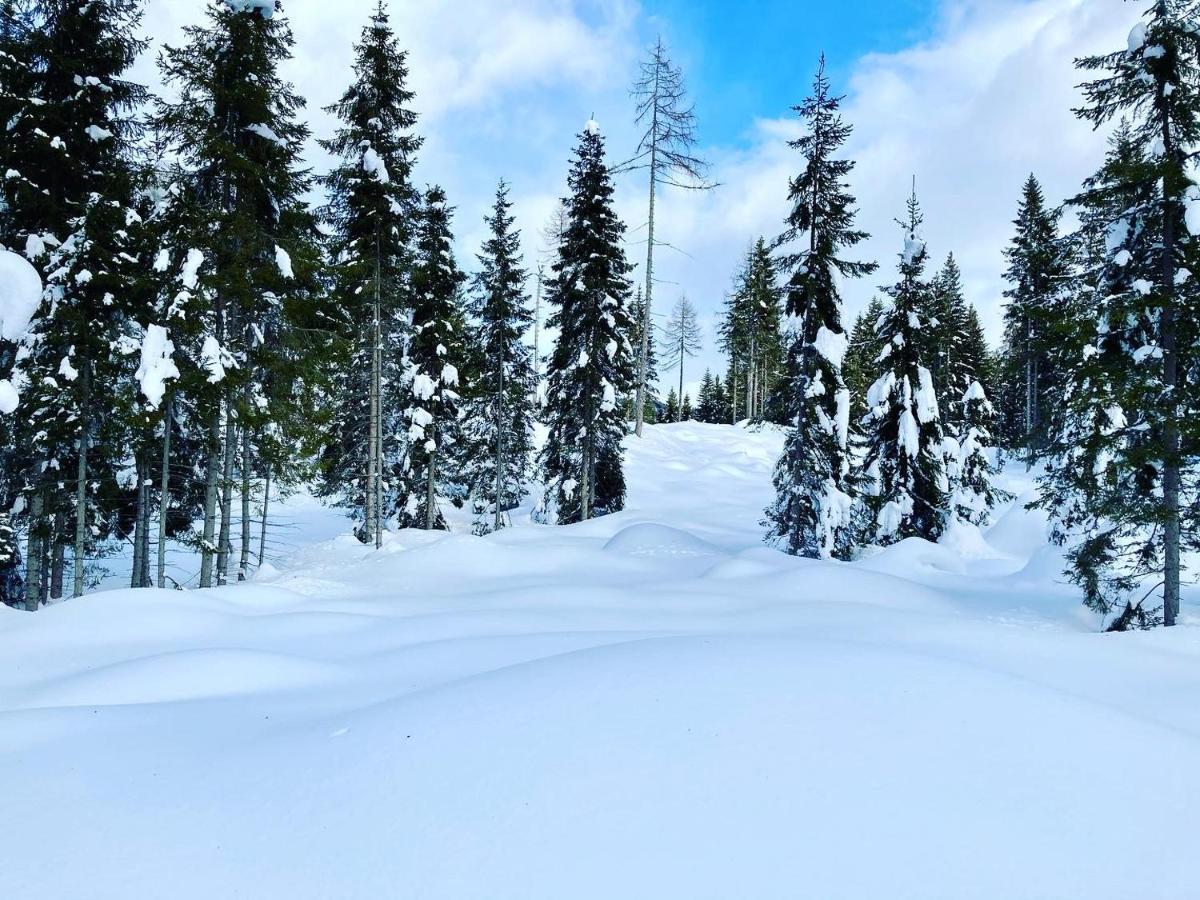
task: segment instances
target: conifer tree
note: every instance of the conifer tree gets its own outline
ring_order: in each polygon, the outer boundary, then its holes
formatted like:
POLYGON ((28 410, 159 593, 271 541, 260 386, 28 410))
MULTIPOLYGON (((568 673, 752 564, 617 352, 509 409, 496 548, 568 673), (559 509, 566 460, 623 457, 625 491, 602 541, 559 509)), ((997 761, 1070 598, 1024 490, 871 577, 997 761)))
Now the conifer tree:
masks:
POLYGON ((568 181, 567 220, 547 288, 547 298, 554 311, 547 325, 558 330, 558 338, 548 366, 548 384, 545 417, 549 431, 540 459, 547 494, 543 504, 544 516, 564 525, 623 509, 625 491, 621 443, 626 431, 617 398, 635 388, 637 363, 630 340, 637 327, 631 313, 630 267, 621 245, 625 229, 613 208, 613 183, 604 158, 604 142, 597 125, 590 121, 579 139, 568 181))
POLYGON ((875 544, 886 545, 913 536, 936 542, 945 529, 949 503, 945 461, 946 448, 932 375, 920 356, 925 343, 921 311, 931 307, 931 286, 923 279, 928 253, 920 231, 923 220, 915 193, 909 199, 904 231, 904 248, 900 256, 900 280, 886 291, 892 303, 883 313, 877 332, 883 374, 869 389, 867 398, 865 471, 869 484, 865 501, 871 516, 866 538, 875 544))
POLYGON ((409 307, 408 272, 419 199, 411 184, 411 169, 422 140, 412 132, 418 118, 411 108, 414 93, 407 88, 407 54, 400 50, 385 7, 381 0, 355 47, 355 81, 329 111, 338 117, 342 127, 321 146, 339 161, 324 181, 330 197, 322 215, 333 231, 329 249, 332 263, 333 304, 337 334, 336 377, 331 389, 335 400, 330 432, 322 456, 323 494, 339 496, 350 506, 361 541, 378 544, 381 540, 385 498, 384 472, 388 461, 397 458, 398 413, 406 404, 399 395, 406 338, 406 314, 409 307))
POLYGON ((684 368, 686 360, 698 354, 702 348, 702 336, 696 310, 686 296, 681 296, 674 306, 669 320, 664 332, 664 363, 671 367, 678 366, 678 394, 683 396, 684 368))
POLYGON ((868 390, 882 373, 878 360, 879 350, 876 331, 885 309, 883 301, 877 296, 872 298, 868 308, 857 317, 851 333, 843 368, 843 376, 851 396, 851 423, 859 422, 867 412, 866 397, 868 390))
POLYGON ((84 590, 86 559, 112 528, 112 507, 101 500, 101 492, 114 495, 116 471, 126 460, 96 455, 96 445, 122 447, 113 412, 125 371, 118 348, 133 338, 140 297, 128 286, 140 264, 129 235, 138 218, 133 205, 133 147, 140 131, 133 112, 146 94, 124 76, 143 46, 136 35, 141 13, 137 0, 107 0, 85 4, 55 0, 38 5, 37 27, 29 36, 28 59, 36 69, 35 98, 19 115, 16 130, 31 141, 16 172, 5 173, 13 241, 23 241, 26 255, 48 274, 42 307, 31 325, 19 362, 21 380, 29 385, 22 402, 23 413, 15 442, 25 450, 21 478, 29 492, 28 609, 60 595, 67 545, 74 559, 73 593, 84 590))
MULTIPOLYGON (((649 318, 649 312, 642 295, 639 284, 631 312, 637 329, 633 342, 636 353, 644 344, 646 349, 645 370, 645 384, 642 392, 644 409, 641 418, 642 422, 652 424, 657 421, 657 406, 659 398, 657 390, 658 372, 658 361, 653 322, 649 318), (643 341, 643 328, 646 332, 643 341)), ((635 406, 637 399, 636 393, 630 399, 630 420, 636 422, 635 406)), ((639 358, 639 374, 641 369, 641 362, 639 358)))
POLYGON ((1004 276, 1010 285, 1005 292, 1005 363, 1003 377, 1010 400, 1004 404, 1014 415, 1014 422, 1007 429, 1030 454, 1045 442, 1045 430, 1051 419, 1050 407, 1061 388, 1058 375, 1048 362, 1061 332, 1064 288, 1066 284, 1067 264, 1058 235, 1060 213, 1047 207, 1042 188, 1032 173, 1024 185, 1015 226, 1016 232, 1005 254, 1008 266, 1004 276))
POLYGON ((412 335, 406 362, 405 385, 410 396, 402 418, 408 426, 406 452, 392 476, 397 486, 394 515, 399 527, 443 530, 449 528, 440 504, 439 495, 456 492, 460 484, 462 447, 459 426, 460 388, 468 351, 465 315, 462 306, 462 288, 466 279, 454 260, 450 210, 442 188, 435 186, 426 190, 417 240, 412 281, 412 335))
POLYGON ((697 397, 696 417, 698 421, 713 424, 721 421, 720 397, 716 394, 721 381, 714 378, 711 370, 706 368, 697 397))
POLYGON ((673 386, 669 390, 664 407, 664 422, 675 422, 679 421, 680 409, 680 403, 679 396, 673 386))
POLYGON ((1195 519, 1183 509, 1193 503, 1197 437, 1196 394, 1183 386, 1195 383, 1200 295, 1193 273, 1198 269, 1195 202, 1200 190, 1192 175, 1191 150, 1200 140, 1200 41, 1193 2, 1156 0, 1130 34, 1126 49, 1081 60, 1078 66, 1099 76, 1084 87, 1087 104, 1078 115, 1098 126, 1127 116, 1121 159, 1112 157, 1086 197, 1093 212, 1107 218, 1098 288, 1091 293, 1091 342, 1067 380, 1063 415, 1041 501, 1059 517, 1061 538, 1073 537, 1070 575, 1084 590, 1086 604, 1104 614, 1121 610, 1112 627, 1123 628, 1151 624, 1160 618, 1150 598, 1161 596, 1161 622, 1174 626, 1178 617, 1182 551, 1196 544, 1195 519))
POLYGON ((680 421, 692 421, 694 418, 694 411, 689 393, 684 393, 680 409, 680 421))
POLYGON ((491 216, 485 219, 490 232, 478 257, 480 269, 474 280, 473 317, 476 323, 482 364, 465 417, 466 443, 471 455, 467 478, 476 516, 474 532, 480 535, 506 526, 505 514, 519 505, 526 494, 532 454, 534 407, 534 376, 532 355, 523 338, 534 321, 525 287, 529 275, 522 267, 519 230, 514 229, 507 184, 500 182, 491 216))
POLYGON ((780 325, 784 292, 778 287, 776 266, 764 239, 759 238, 749 251, 735 279, 735 286, 726 303, 726 313, 718 329, 721 349, 728 355, 732 371, 736 372, 742 383, 739 390, 743 417, 757 421, 764 417, 768 400, 776 389, 782 370, 784 348, 780 325))
MULTIPOLYGON (((315 222, 302 201, 311 181, 299 162, 308 131, 297 119, 304 102, 280 76, 279 67, 291 56, 292 36, 279 4, 212 3, 204 23, 185 28, 185 44, 165 49, 159 61, 163 76, 178 98, 161 106, 155 123, 183 164, 164 236, 165 271, 186 273, 187 288, 175 315, 180 319, 176 349, 185 364, 182 382, 194 388, 189 402, 205 436, 203 527, 199 539, 202 588, 226 581, 234 566, 232 491, 240 481, 243 511, 248 510, 252 483, 262 479, 261 462, 273 459, 278 480, 300 476, 295 466, 279 472, 279 465, 293 457, 287 448, 312 444, 315 423, 305 396, 325 372, 319 363, 324 350, 306 345, 306 337, 328 333, 330 323, 314 277, 321 262, 315 222), (190 371, 204 372, 203 380, 189 375, 190 371)), ((245 578, 252 536, 244 514, 238 576, 245 578)))
POLYGON ((839 114, 840 98, 831 94, 822 56, 810 97, 796 109, 806 131, 790 145, 802 155, 805 170, 790 183, 789 199, 792 204, 786 229, 775 244, 784 250, 779 267, 788 274, 787 313, 801 323, 788 352, 785 381, 781 388, 789 430, 784 450, 775 470, 776 501, 767 510, 768 539, 789 553, 814 558, 848 558, 852 551, 851 514, 854 492, 849 455, 850 398, 841 372, 848 339, 843 332, 838 278, 859 278, 875 270, 875 264, 848 260, 843 255, 868 236, 854 227, 854 202, 846 181, 855 164, 836 157, 852 131, 839 114))
POLYGON ((1008 496, 994 486, 995 469, 987 451, 994 446, 992 429, 995 417, 994 410, 980 381, 972 381, 958 402, 962 409, 956 418, 961 427, 957 454, 954 464, 956 470, 952 479, 954 489, 951 501, 951 512, 960 520, 979 526, 987 524, 995 504, 1008 496))

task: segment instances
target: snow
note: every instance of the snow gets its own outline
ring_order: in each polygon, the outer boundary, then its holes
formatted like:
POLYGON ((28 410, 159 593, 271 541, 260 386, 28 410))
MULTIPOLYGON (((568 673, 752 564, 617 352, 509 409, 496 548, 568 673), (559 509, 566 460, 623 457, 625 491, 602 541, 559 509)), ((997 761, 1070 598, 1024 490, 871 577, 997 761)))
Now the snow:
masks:
POLYGON ((280 273, 284 278, 291 279, 295 278, 291 257, 283 247, 275 246, 275 259, 276 265, 280 273))
POLYGON ((186 290, 196 290, 199 271, 205 260, 205 256, 199 249, 189 249, 179 279, 186 290))
POLYGON ((0 381, 0 414, 10 414, 16 411, 19 405, 20 400, 18 392, 10 380, 4 379, 0 381))
POLYGON ((15 342, 20 340, 27 330, 30 321, 37 309, 42 295, 42 283, 39 275, 32 265, 19 255, 0 248, 0 336, 5 340, 15 342))
POLYGON ((179 379, 180 373, 173 360, 174 346, 169 339, 168 330, 154 323, 147 327, 141 348, 141 361, 135 377, 139 384, 142 393, 152 408, 159 409, 166 390, 166 380, 179 379))
POLYGON ((1200 872, 1189 852, 1116 852, 1191 833, 1200 786, 1198 592, 1186 587, 1181 628, 1107 636, 1060 578, 1061 550, 1046 545, 1046 520, 1024 509, 1033 483, 1018 465, 1001 485, 1017 495, 989 529, 953 528, 942 545, 907 539, 853 565, 792 558, 763 546, 760 522, 782 440, 779 432, 690 423, 654 426, 629 443, 627 511, 566 529, 531 525, 525 506, 494 536, 398 531, 377 552, 351 539, 344 519, 301 497, 281 506, 294 547, 248 583, 210 591, 107 591, 28 615, 0 607, 1 793, 6 824, 40 840, 6 841, 0 851, 0 897, 224 898, 483 900, 793 900, 797 897, 906 900, 1130 900, 1184 900, 1200 895, 1200 872), (1127 766, 1167 764, 1169 777, 1127 777, 1127 766))
POLYGON ((224 354, 220 345, 216 338, 210 335, 204 338, 201 351, 201 364, 209 373, 207 381, 214 384, 223 380, 226 374, 224 364, 224 354))
POLYGON ((1147 26, 1145 22, 1138 22, 1133 26, 1128 35, 1127 44, 1129 53, 1134 54, 1139 52, 1145 44, 1147 39, 1147 26))
POLYGON ((390 183, 390 176, 385 162, 369 144, 365 144, 363 152, 362 162, 363 170, 382 184, 390 183))
POLYGON ((596 135, 600 133, 600 125, 594 118, 590 118, 585 125, 585 129, 588 134, 596 135))
POLYGON ((835 368, 841 370, 848 346, 848 337, 843 333, 834 332, 822 325, 818 330, 813 343, 814 349, 835 368))
POLYGON ((272 19, 275 11, 275 0, 224 0, 226 5, 235 12, 256 12, 266 19, 272 19))

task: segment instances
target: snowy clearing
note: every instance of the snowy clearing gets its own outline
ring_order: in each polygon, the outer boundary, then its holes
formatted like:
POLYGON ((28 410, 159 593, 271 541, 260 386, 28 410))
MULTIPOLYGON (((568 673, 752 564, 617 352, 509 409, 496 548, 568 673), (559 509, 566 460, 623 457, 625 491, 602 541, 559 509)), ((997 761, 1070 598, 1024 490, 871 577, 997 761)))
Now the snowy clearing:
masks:
MULTIPOLYGON (((251 584, 203 592, 105 591, 31 615, 0 607, 0 790, 9 836, 0 855, 0 898, 411 898, 423 900, 838 900, 1180 899, 1200 897, 1200 870, 1190 852, 1158 853, 1162 837, 1188 840, 1200 816, 1200 622, 1195 591, 1186 594, 1182 628, 1106 636, 1059 577, 1061 562, 1038 517, 1012 505, 987 532, 958 529, 939 546, 911 540, 854 565, 798 560, 763 547, 759 535, 780 435, 692 423, 653 427, 629 444, 630 508, 619 514, 564 529, 524 525, 488 538, 404 531, 376 553, 346 537, 309 543, 251 584)), ((309 510, 313 536, 328 535, 332 513, 309 510)), ((1032 483, 1013 470, 1002 485, 1027 495, 1032 483)))

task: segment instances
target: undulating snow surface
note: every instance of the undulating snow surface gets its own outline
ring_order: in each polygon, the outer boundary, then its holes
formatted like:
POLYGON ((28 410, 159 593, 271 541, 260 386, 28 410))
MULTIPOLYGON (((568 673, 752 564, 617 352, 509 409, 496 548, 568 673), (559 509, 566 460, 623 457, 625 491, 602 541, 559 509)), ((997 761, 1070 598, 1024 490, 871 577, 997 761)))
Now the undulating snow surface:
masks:
MULTIPOLYGON (((1195 593, 1187 595, 1183 628, 1105 636, 1059 579, 1060 559, 1045 546, 1042 520, 1014 505, 986 532, 957 527, 941 546, 909 541, 852 566, 792 559, 759 544, 779 435, 688 423, 653 427, 629 446, 629 511, 575 528, 517 527, 490 538, 402 532, 377 553, 344 538, 304 546, 252 584, 207 592, 108 591, 31 615, 0 608, 0 802, 6 834, 0 853, 0 897, 8 899, 412 898, 418 900, 1162 900, 1200 897, 1200 870, 1193 849, 1200 812, 1200 635, 1195 593)), ((301 520, 328 531, 330 515, 315 512, 301 520)), ((1005 485, 1023 493, 1031 484, 1018 472, 1005 485)))

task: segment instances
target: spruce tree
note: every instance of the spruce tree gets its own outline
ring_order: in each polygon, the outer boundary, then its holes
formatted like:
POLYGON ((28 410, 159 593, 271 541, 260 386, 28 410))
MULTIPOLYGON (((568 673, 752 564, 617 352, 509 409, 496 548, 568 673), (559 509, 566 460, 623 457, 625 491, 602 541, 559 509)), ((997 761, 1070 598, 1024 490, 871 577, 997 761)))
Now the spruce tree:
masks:
POLYGON ((869 483, 865 500, 871 519, 865 539, 882 546, 913 536, 936 542, 945 529, 949 503, 945 461, 946 449, 932 375, 921 356, 926 343, 921 311, 931 307, 931 286, 923 279, 928 253, 920 231, 923 218, 914 192, 908 203, 898 282, 885 290, 892 302, 882 315, 877 332, 883 373, 867 392, 868 413, 863 423, 866 434, 865 473, 869 483))
POLYGON ((141 296, 129 286, 145 261, 129 238, 139 218, 134 205, 134 146, 140 133, 134 110, 145 98, 145 90, 124 78, 144 44, 136 37, 142 5, 134 0, 105 0, 87 4, 57 0, 38 5, 37 28, 29 35, 29 57, 36 68, 36 101, 25 108, 15 127, 30 140, 17 174, 7 173, 11 239, 23 243, 26 255, 47 274, 44 303, 31 325, 19 363, 20 378, 29 385, 15 442, 25 451, 20 476, 29 492, 28 609, 48 598, 60 596, 67 546, 73 558, 73 592, 78 596, 85 587, 86 559, 113 530, 113 505, 104 501, 120 493, 115 478, 128 460, 96 449, 124 447, 114 415, 123 379, 132 374, 118 349, 135 339, 141 296))
POLYGON ((1058 375, 1048 363, 1061 333, 1064 291, 1067 275, 1067 264, 1058 235, 1060 213, 1047 206, 1041 186, 1031 173, 1024 186, 1015 225, 1016 232, 1004 254, 1009 265, 1004 276, 1009 285, 1005 292, 1005 364, 1003 374, 1007 398, 1003 405, 1012 419, 1006 429, 1030 454, 1044 444, 1054 398, 1062 390, 1058 375))
POLYGON ((776 501, 767 509, 768 539, 789 553, 814 558, 849 558, 853 548, 851 514, 854 492, 849 454, 850 397, 841 373, 847 342, 842 325, 838 278, 857 278, 875 271, 875 264, 848 260, 843 255, 868 236, 854 227, 854 202, 846 181, 855 164, 836 157, 852 131, 839 114, 840 98, 831 94, 822 56, 811 95, 797 110, 806 131, 790 145, 804 158, 804 171, 790 183, 789 200, 792 204, 786 229, 775 244, 785 249, 779 267, 790 276, 787 286, 787 313, 801 323, 788 352, 785 380, 781 390, 789 428, 784 450, 775 470, 776 501))
POLYGON ((320 341, 331 325, 316 278, 321 262, 316 223, 302 200, 310 188, 309 174, 299 166, 308 129, 297 120, 304 102, 279 75, 280 66, 290 58, 293 39, 279 4, 210 4, 205 23, 186 27, 184 45, 166 48, 159 60, 164 79, 178 99, 161 104, 155 124, 181 159, 182 169, 167 217, 172 226, 164 233, 164 271, 180 272, 191 286, 179 303, 176 347, 190 404, 205 440, 203 525, 196 542, 201 552, 201 587, 225 582, 234 567, 232 492, 239 483, 243 512, 237 577, 245 577, 252 541, 248 518, 251 491, 258 482, 296 480, 305 473, 298 463, 315 443, 315 420, 309 398, 326 371, 319 364, 327 348, 320 341))
POLYGON ((720 384, 719 380, 714 378, 711 370, 706 368, 697 397, 696 417, 698 421, 713 424, 720 421, 721 411, 719 404, 720 399, 717 394, 717 389, 720 384))
POLYGON ((411 184, 411 170, 422 140, 412 132, 418 118, 411 108, 414 94, 407 87, 407 55, 399 47, 384 4, 380 2, 355 47, 354 82, 329 110, 341 123, 333 137, 320 143, 339 162, 323 180, 330 198, 321 215, 332 231, 330 243, 333 326, 337 335, 334 360, 333 413, 322 456, 323 494, 338 497, 349 506, 361 541, 380 543, 385 500, 385 468, 398 456, 398 414, 406 404, 399 394, 409 309, 408 274, 419 199, 411 184))
POLYGON ((691 399, 689 393, 684 393, 680 408, 680 421, 692 421, 694 418, 694 411, 691 399))
POLYGON ((850 336, 843 368, 843 376, 851 396, 851 423, 859 422, 867 412, 866 396, 870 387, 882 373, 878 360, 879 352, 876 331, 885 309, 883 301, 877 297, 873 297, 867 309, 857 317, 850 336))
POLYGON ((623 509, 625 492, 622 441, 626 431, 617 398, 635 387, 637 362, 630 338, 638 330, 631 313, 630 266, 621 247, 625 228, 613 208, 613 180, 605 163, 603 139, 595 123, 591 121, 580 136, 568 180, 570 195, 565 201, 567 220, 547 288, 547 298, 554 311, 547 325, 558 330, 558 338, 549 362, 545 417, 549 432, 539 460, 547 492, 542 513, 562 525, 623 509))
POLYGON ((665 402, 663 415, 665 423, 675 422, 679 421, 680 409, 680 403, 679 396, 673 386, 669 391, 665 402))
MULTIPOLYGON (((658 359, 653 325, 639 285, 631 312, 637 329, 633 342, 636 353, 644 345, 646 350, 645 359, 645 384, 642 393, 644 406, 641 419, 643 423, 652 424, 657 421, 657 407, 659 400, 657 389, 658 373, 658 359), (643 341, 643 328, 646 332, 643 341)), ((630 398, 630 420, 636 422, 635 406, 637 401, 636 394, 630 398)), ((639 372, 642 366, 639 358, 639 372)))
POLYGON ((1112 626, 1149 625, 1160 618, 1149 598, 1161 596, 1161 622, 1174 626, 1178 617, 1182 551, 1196 545, 1195 517, 1183 509, 1193 501, 1197 442, 1196 392, 1183 389, 1195 382, 1200 296, 1196 281, 1199 186, 1193 178, 1190 149, 1200 140, 1200 44, 1193 2, 1156 0, 1130 34, 1126 49, 1078 61, 1081 68, 1100 75, 1083 87, 1087 104, 1078 114, 1098 127, 1126 116, 1120 158, 1112 156, 1084 199, 1093 214, 1106 218, 1100 273, 1090 297, 1091 342, 1067 380, 1063 414, 1041 500, 1060 518, 1059 538, 1072 538, 1070 577, 1083 588, 1087 605, 1105 614, 1122 609, 1112 626))
POLYGON ((994 486, 995 469, 988 451, 994 446, 992 430, 996 414, 980 381, 972 381, 958 402, 960 410, 956 418, 960 425, 960 437, 957 442, 958 452, 954 461, 953 494, 951 498, 951 512, 960 520, 979 526, 986 525, 996 504, 1008 496, 994 486))
POLYGON ((735 287, 726 302, 726 312, 718 330, 721 348, 729 357, 732 370, 736 372, 741 383, 738 392, 741 398, 742 417, 761 422, 765 414, 768 400, 776 390, 783 366, 784 348, 781 332, 783 292, 778 283, 777 266, 764 239, 759 238, 749 251, 735 279, 735 287))
POLYGON ((466 279, 453 258, 452 212, 440 187, 434 186, 426 191, 418 230, 412 279, 412 336, 406 361, 405 385, 409 395, 403 419, 407 426, 406 452, 392 473, 396 489, 393 514, 399 527, 443 530, 449 528, 439 502, 442 495, 459 492, 462 448, 459 426, 460 391, 468 352, 462 289, 466 279))
POLYGON ((478 257, 480 268, 474 279, 472 313, 476 325, 482 364, 465 417, 465 446, 471 449, 467 480, 476 515, 474 533, 482 534, 505 527, 507 513, 519 505, 528 492, 533 439, 534 403, 534 372, 531 352, 523 338, 534 322, 525 286, 529 274, 521 267, 520 232, 515 229, 506 183, 500 182, 491 215, 485 219, 490 232, 478 257))

